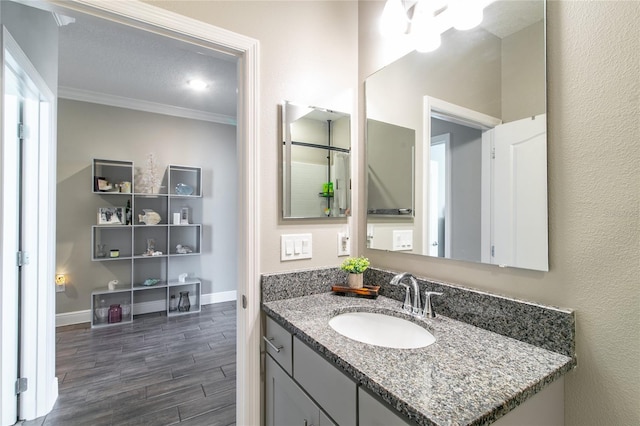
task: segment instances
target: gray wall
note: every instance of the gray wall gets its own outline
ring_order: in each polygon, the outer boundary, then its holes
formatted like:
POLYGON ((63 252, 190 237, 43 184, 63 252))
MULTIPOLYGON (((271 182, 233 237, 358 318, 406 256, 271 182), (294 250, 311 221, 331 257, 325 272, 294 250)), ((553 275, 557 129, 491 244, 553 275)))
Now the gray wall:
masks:
POLYGON ((91 193, 92 158, 133 160, 138 168, 144 166, 147 154, 153 152, 163 170, 168 164, 203 167, 203 230, 202 253, 193 269, 203 281, 202 294, 236 290, 236 254, 237 218, 236 205, 237 180, 236 159, 236 127, 69 100, 59 100, 58 128, 57 231, 57 272, 68 274, 67 292, 57 294, 57 314, 89 309, 91 292, 94 288, 106 286, 108 281, 127 274, 125 261, 119 262, 117 267, 108 262, 92 262, 90 258, 91 226, 95 224, 97 207, 108 205, 100 196, 91 193))

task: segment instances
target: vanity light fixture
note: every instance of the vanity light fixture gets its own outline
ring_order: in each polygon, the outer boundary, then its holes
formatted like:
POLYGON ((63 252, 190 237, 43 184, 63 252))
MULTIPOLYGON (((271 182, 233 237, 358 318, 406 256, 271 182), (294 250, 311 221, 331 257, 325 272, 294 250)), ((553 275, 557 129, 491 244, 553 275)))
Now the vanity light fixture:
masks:
POLYGON ((402 34, 406 32, 409 21, 408 19, 403 0, 387 0, 384 7, 380 22, 380 30, 383 35, 390 36, 397 34, 402 34))
POLYGON ((496 0, 387 0, 381 17, 380 24, 381 33, 386 36, 408 35, 416 50, 423 52, 433 51, 439 47, 441 42, 441 34, 453 27, 459 30, 469 30, 480 24, 483 18, 483 9, 496 0))
POLYGON ((205 81, 197 79, 192 79, 187 82, 188 86, 193 89, 196 90, 200 90, 198 91, 204 90, 210 86, 205 82, 205 81))

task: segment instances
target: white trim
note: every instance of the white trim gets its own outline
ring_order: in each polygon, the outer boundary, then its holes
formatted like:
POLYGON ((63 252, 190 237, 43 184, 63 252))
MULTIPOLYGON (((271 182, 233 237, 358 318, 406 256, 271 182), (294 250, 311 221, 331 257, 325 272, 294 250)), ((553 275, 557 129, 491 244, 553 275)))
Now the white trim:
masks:
POLYGON ((424 109, 428 114, 429 117, 433 116, 440 119, 469 127, 476 128, 482 130, 487 130, 493 128, 502 123, 502 120, 470 109, 429 96, 424 96, 424 109))
POLYGON ((219 292, 215 293, 203 294, 201 296, 201 304, 206 305, 220 303, 237 300, 237 290, 231 291, 219 292))
MULTIPOLYGON (((56 327, 78 324, 91 322, 91 309, 56 314, 56 327)), ((232 291, 204 294, 201 295, 201 305, 207 305, 231 301, 235 301, 237 297, 237 291, 232 291)), ((144 302, 133 304, 133 311, 135 315, 154 312, 163 311, 166 307, 164 301, 153 301, 149 302, 144 302)))
POLYGON ((173 106, 152 102, 105 94, 91 91, 59 86, 58 91, 58 97, 60 98, 98 104, 141 111, 178 117, 231 125, 237 125, 235 117, 173 106))
POLYGON ((56 98, 53 91, 47 85, 29 59, 22 51, 19 45, 3 26, 3 49, 8 50, 23 74, 23 81, 31 80, 33 91, 38 93, 39 99, 36 103, 38 125, 30 136, 37 142, 37 146, 30 145, 32 150, 23 172, 29 177, 30 181, 25 180, 26 190, 37 189, 25 209, 29 213, 22 218, 32 234, 25 233, 22 238, 26 238, 27 250, 31 252, 32 261, 22 273, 28 285, 22 287, 20 361, 20 375, 29 379, 29 388, 20 395, 19 418, 29 420, 45 415, 52 409, 58 394, 55 376, 55 338, 54 331, 55 297, 54 290, 50 283, 50 277, 54 275, 55 267, 55 241, 56 219, 55 213, 56 181, 56 98))
POLYGON ((89 323, 91 320, 91 309, 86 310, 78 311, 63 313, 56 314, 56 327, 78 324, 85 323, 89 323))

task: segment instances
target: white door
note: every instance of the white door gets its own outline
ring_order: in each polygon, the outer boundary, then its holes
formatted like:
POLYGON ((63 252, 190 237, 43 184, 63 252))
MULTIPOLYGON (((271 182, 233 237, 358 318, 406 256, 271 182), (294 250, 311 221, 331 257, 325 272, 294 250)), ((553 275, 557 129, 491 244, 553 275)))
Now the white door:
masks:
POLYGON ((493 263, 529 269, 548 270, 547 199, 546 130, 546 114, 536 116, 496 126, 494 136, 495 158, 493 162, 494 183, 492 200, 494 213, 493 224, 493 263))

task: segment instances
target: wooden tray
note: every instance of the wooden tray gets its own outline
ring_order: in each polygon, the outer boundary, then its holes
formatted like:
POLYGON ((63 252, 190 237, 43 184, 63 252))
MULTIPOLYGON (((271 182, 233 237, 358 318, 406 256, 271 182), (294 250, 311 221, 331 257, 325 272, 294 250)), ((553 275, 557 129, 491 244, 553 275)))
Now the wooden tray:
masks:
POLYGON ((352 294, 358 296, 373 298, 377 298, 380 286, 370 285, 365 285, 361 288, 357 289, 346 286, 340 285, 333 285, 331 290, 335 293, 340 294, 352 294))

